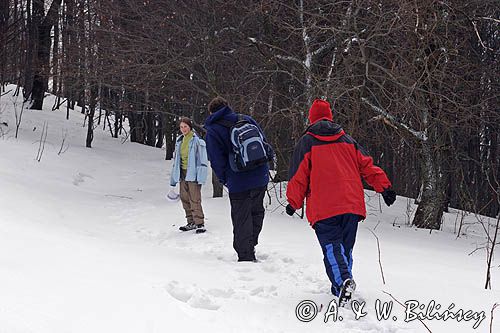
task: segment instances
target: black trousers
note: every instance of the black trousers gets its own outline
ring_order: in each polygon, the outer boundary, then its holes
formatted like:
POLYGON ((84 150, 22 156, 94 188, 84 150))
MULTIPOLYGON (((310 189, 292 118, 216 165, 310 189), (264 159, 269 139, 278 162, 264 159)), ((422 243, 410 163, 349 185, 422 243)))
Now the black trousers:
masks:
POLYGON ((239 261, 248 261, 255 260, 254 246, 258 244, 258 238, 262 229, 265 210, 263 204, 266 187, 261 187, 247 191, 229 194, 231 209, 231 215, 233 226, 233 246, 238 255, 239 261))

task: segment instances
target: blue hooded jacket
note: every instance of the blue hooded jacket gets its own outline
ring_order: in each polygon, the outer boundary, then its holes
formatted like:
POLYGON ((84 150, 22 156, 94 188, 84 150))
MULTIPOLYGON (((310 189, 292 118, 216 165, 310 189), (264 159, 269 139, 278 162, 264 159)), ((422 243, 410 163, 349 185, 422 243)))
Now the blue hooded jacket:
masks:
MULTIPOLYGON (((206 139, 208 158, 212 167, 221 183, 228 187, 229 193, 237 193, 261 187, 267 186, 269 179, 269 168, 267 164, 261 166, 252 170, 241 172, 234 172, 229 165, 229 153, 231 150, 230 133, 230 129, 216 122, 219 120, 225 120, 234 123, 238 120, 238 116, 228 105, 219 109, 208 117, 205 122, 205 129, 207 130, 206 139)), ((254 125, 259 126, 252 117, 244 115, 244 117, 254 125)))

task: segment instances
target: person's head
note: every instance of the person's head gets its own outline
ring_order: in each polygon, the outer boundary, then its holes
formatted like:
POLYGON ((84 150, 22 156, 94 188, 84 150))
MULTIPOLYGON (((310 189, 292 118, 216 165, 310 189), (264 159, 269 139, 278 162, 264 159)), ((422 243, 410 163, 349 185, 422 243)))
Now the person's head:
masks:
POLYGON ((179 128, 182 134, 185 135, 189 133, 192 129, 192 123, 191 119, 186 117, 182 117, 180 120, 179 124, 179 128))
POLYGON ((228 106, 228 102, 223 98, 219 96, 218 96, 214 98, 213 98, 209 104, 208 106, 208 110, 211 115, 223 107, 228 106))
POLYGON ((316 99, 313 103, 309 111, 309 120, 310 124, 312 124, 320 120, 324 119, 331 120, 333 119, 332 112, 330 106, 330 105, 327 101, 319 99, 316 99))

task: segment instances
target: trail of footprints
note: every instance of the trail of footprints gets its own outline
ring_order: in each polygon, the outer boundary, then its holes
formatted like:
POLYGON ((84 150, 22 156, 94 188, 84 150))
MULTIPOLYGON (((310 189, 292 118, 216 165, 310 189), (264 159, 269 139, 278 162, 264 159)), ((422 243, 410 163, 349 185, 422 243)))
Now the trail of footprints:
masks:
POLYGON ((252 298, 269 299, 290 294, 290 285, 300 294, 317 295, 329 295, 329 284, 322 270, 313 268, 318 265, 305 264, 292 257, 278 251, 265 252, 260 244, 257 248, 256 256, 260 262, 238 263, 230 240, 223 239, 217 234, 209 231, 205 234, 199 235, 177 232, 178 225, 174 225, 171 231, 156 231, 144 227, 138 228, 136 232, 140 238, 164 246, 181 249, 187 253, 200 255, 208 260, 213 260, 231 275, 231 288, 216 288, 206 289, 174 280, 166 284, 164 288, 169 295, 177 300, 195 308, 210 310, 217 310, 230 299, 247 299, 252 298), (285 286, 280 290, 278 286, 285 286))

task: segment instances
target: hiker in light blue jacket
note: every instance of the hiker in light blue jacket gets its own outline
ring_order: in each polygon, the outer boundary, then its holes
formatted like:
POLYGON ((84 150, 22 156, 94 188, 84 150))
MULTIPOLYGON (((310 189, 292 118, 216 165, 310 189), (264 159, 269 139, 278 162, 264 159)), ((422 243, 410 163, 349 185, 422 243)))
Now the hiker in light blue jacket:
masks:
POLYGON ((186 214, 187 224, 178 228, 182 231, 187 231, 196 229, 196 233, 200 233, 205 232, 204 217, 201 201, 201 187, 205 182, 207 177, 208 161, 205 141, 198 136, 192 129, 192 123, 190 119, 183 117, 180 121, 179 127, 182 134, 177 138, 174 155, 174 160, 171 174, 170 185, 173 186, 180 182, 180 197, 186 214))

